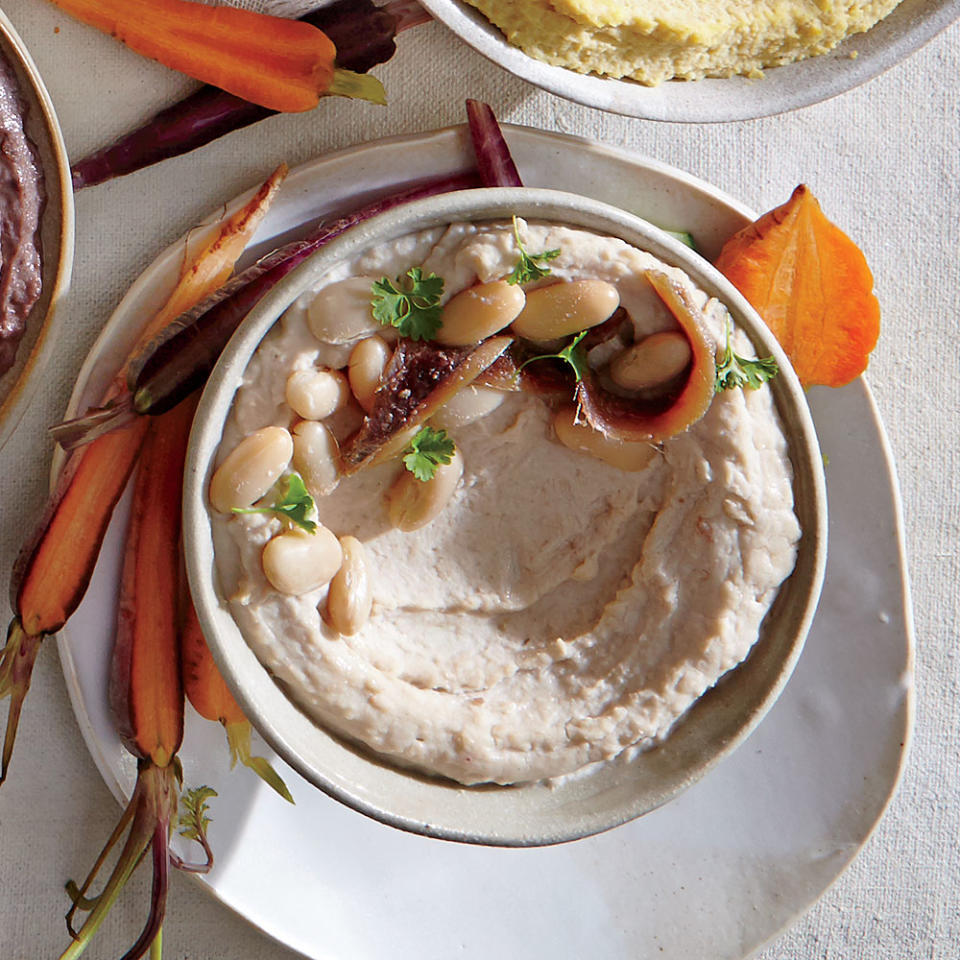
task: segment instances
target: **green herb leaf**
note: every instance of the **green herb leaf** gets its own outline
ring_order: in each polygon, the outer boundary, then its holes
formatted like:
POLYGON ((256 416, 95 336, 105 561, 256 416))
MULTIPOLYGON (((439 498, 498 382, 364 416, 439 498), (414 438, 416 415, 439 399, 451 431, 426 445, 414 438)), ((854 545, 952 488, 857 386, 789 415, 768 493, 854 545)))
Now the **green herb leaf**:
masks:
POLYGON ((431 340, 440 328, 442 307, 438 304, 444 288, 444 279, 434 274, 424 276, 421 267, 412 267, 404 275, 396 277, 396 285, 386 276, 373 283, 372 313, 379 323, 399 329, 402 335, 414 340, 431 340))
POLYGON ((572 368, 577 383, 581 382, 588 367, 586 351, 580 344, 589 331, 584 330, 574 336, 572 340, 559 352, 543 355, 539 355, 528 359, 519 366, 520 371, 527 365, 537 360, 550 359, 558 359, 564 361, 572 368))
POLYGON ((557 258, 561 252, 559 248, 542 252, 538 254, 528 254, 519 236, 518 221, 516 216, 513 216, 513 227, 515 239, 519 252, 519 260, 511 273, 506 279, 506 283, 517 285, 535 281, 550 275, 551 271, 549 267, 541 266, 537 261, 549 261, 557 258))
POLYGON ((779 370, 776 360, 772 356, 764 358, 752 359, 741 357, 733 351, 731 341, 731 324, 728 319, 726 323, 725 346, 724 353, 716 368, 715 392, 742 387, 756 389, 777 375, 779 370))
POLYGON ((426 425, 416 435, 411 442, 403 459, 404 466, 421 482, 429 481, 435 474, 437 467, 442 464, 449 464, 455 451, 455 444, 444 430, 436 430, 426 425))
POLYGON ((661 228, 669 235, 696 252, 697 250, 697 246, 691 233, 686 231, 678 231, 661 228))
POLYGON ((180 800, 182 810, 178 818, 179 831, 182 836, 203 843, 206 836, 206 832, 211 820, 208 815, 208 799, 218 796, 217 792, 208 786, 202 786, 185 791, 180 800))
POLYGON ((317 524, 308 518, 308 514, 314 509, 315 503, 299 474, 293 473, 288 476, 283 496, 271 506, 251 508, 233 508, 233 512, 238 514, 273 513, 311 534, 316 532, 317 524))

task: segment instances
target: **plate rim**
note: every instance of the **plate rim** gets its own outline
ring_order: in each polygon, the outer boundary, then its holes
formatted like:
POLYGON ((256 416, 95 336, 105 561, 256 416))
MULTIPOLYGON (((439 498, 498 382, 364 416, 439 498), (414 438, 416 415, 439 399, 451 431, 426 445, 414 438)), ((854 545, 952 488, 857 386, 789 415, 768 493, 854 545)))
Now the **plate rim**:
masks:
MULTIPOLYGON (((862 375, 850 385, 864 391, 879 439, 893 497, 893 515, 904 618, 905 666, 910 681, 904 687, 902 743, 896 767, 874 819, 851 853, 841 861, 834 877, 771 935, 743 958, 753 956, 793 926, 833 887, 874 834, 885 815, 901 783, 913 740, 916 694, 913 676, 915 657, 915 631, 905 544, 901 494, 890 442, 867 379, 862 375)), ((528 138, 535 143, 560 143, 571 149, 583 149, 604 154, 636 168, 651 170, 722 205, 746 222, 756 219, 757 213, 743 202, 705 180, 669 164, 628 149, 590 140, 584 137, 513 124, 502 124, 506 137, 528 138)), ((74 413, 96 365, 93 359, 124 324, 124 315, 154 279, 149 275, 167 265, 172 258, 183 254, 183 236, 162 249, 137 277, 106 322, 81 366, 68 404, 67 415, 74 413)), ((74 715, 86 745, 105 784, 121 806, 126 802, 128 786, 121 783, 105 754, 83 700, 80 684, 70 651, 69 624, 57 636, 57 649, 74 715)), ((403 146, 414 143, 428 144, 452 137, 467 137, 465 124, 456 124, 419 133, 399 134, 353 145, 312 159, 292 170, 288 182, 309 177, 316 168, 386 145, 403 146)), ((191 878, 228 910, 274 942, 302 956, 310 956, 290 944, 268 926, 268 921, 245 913, 207 879, 190 874, 191 878)), ((190 231, 200 234, 244 202, 256 190, 254 186, 223 206, 218 207, 190 231)), ((55 473, 63 456, 54 459, 52 477, 55 473)))
POLYGON ((517 77, 551 93, 582 105, 640 119, 677 123, 735 122, 774 116, 817 104, 861 86, 915 53, 960 17, 960 0, 943 0, 934 12, 910 20, 913 7, 924 8, 928 0, 904 0, 869 31, 847 37, 837 48, 820 56, 769 69, 762 79, 743 77, 711 78, 695 81, 668 81, 652 88, 630 81, 585 74, 537 60, 511 44, 480 12, 461 0, 420 0, 433 17, 483 57, 517 77), (783 101, 733 97, 724 109, 703 108, 695 97, 680 106, 671 105, 669 90, 671 83, 686 84, 729 84, 733 92, 750 90, 792 66, 814 74, 815 83, 787 84, 783 101), (901 19, 907 21, 908 27, 895 33, 891 42, 860 57, 856 48, 878 26, 882 32, 897 28, 901 19), (817 70, 806 65, 818 62, 844 63, 838 79, 832 70, 817 70))

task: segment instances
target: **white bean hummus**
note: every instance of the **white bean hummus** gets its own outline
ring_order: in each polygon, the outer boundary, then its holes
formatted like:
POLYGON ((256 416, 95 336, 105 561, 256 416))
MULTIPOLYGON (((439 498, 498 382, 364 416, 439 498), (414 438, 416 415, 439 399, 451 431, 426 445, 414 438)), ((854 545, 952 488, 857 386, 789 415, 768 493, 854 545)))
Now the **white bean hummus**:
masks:
MULTIPOLYGON (((780 585, 793 569, 800 529, 793 511, 792 472, 770 388, 723 390, 693 426, 659 444, 629 444, 643 455, 626 470, 559 441, 555 401, 530 392, 472 383, 429 420, 456 442, 456 472, 437 514, 417 529, 397 529, 388 492, 406 470, 399 456, 338 477, 335 444, 333 472, 311 461, 318 444, 301 442, 317 415, 342 447, 364 416, 342 373, 340 398, 314 409, 289 384, 292 372, 343 371, 360 340, 378 333, 390 350, 398 337, 370 317, 368 292, 373 279, 399 276, 414 265, 445 279, 443 298, 511 274, 519 255, 512 224, 452 224, 410 236, 344 263, 292 306, 262 342, 246 371, 226 426, 217 463, 266 426, 284 428, 299 445, 270 475, 258 504, 273 504, 289 473, 299 471, 315 500, 313 518, 340 540, 342 559, 363 557, 351 578, 315 585, 285 593, 267 578, 265 546, 281 534, 308 539, 275 514, 212 511, 219 579, 233 616, 252 649, 300 707, 319 723, 395 763, 469 784, 522 782, 558 777, 656 744, 695 700, 748 655, 780 585), (360 591, 349 618, 330 616, 345 590, 360 591), (324 312, 324 296, 338 308, 324 312)), ((721 348, 729 315, 679 271, 618 240, 560 226, 518 222, 526 251, 560 250, 539 286, 590 278, 615 286, 623 314, 622 334, 589 350, 590 367, 602 368, 623 345, 679 326, 646 278, 649 270, 667 274, 689 293, 721 348)), ((734 333, 737 351, 752 357, 746 336, 734 333)))

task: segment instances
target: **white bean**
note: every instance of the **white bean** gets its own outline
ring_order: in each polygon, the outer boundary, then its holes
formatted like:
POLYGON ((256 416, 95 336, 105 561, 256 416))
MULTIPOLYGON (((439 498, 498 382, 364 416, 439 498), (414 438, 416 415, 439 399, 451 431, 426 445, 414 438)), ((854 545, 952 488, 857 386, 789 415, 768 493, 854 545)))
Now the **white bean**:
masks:
POLYGON ((248 435, 234 448, 217 469, 211 479, 209 493, 211 505, 218 512, 229 513, 235 508, 248 508, 267 493, 290 462, 293 452, 292 438, 287 430, 278 426, 268 426, 248 435))
POLYGON ((495 280, 465 289, 454 296, 443 307, 441 326, 434 339, 440 344, 448 346, 462 346, 478 343, 508 326, 522 311, 526 298, 522 289, 503 280, 495 280))
POLYGON ((691 360, 692 352, 686 336, 678 331, 671 330, 655 333, 630 346, 612 360, 610 366, 610 376, 615 383, 627 390, 640 390, 667 383, 686 369, 691 360))
POLYGON ((564 281, 527 291, 526 305, 512 325, 512 331, 521 337, 534 340, 545 341, 567 336, 598 325, 608 319, 620 305, 619 292, 613 284, 599 280, 564 281))
POLYGON ((264 546, 261 556, 261 561, 264 574, 272 586, 281 593, 298 596, 319 588, 329 583, 342 565, 342 549, 335 535, 323 525, 319 525, 313 534, 300 530, 286 531, 274 537, 264 546))
POLYGON ((506 396, 504 392, 487 386, 471 384, 459 391, 437 411, 431 419, 432 424, 442 429, 450 431, 475 421, 490 413, 502 403, 506 396))
POLYGON ((311 368, 294 371, 288 376, 285 387, 285 397, 288 404, 297 416, 310 420, 322 420, 331 415, 347 403, 350 395, 350 389, 346 377, 339 371, 311 368))
POLYGON ((358 343, 351 352, 348 367, 349 384, 360 406, 368 413, 373 409, 374 397, 384 371, 391 357, 391 350, 384 340, 377 336, 370 336, 358 343))
POLYGON ((318 340, 328 343, 345 343, 357 339, 377 330, 380 325, 373 317, 371 309, 373 277, 358 276, 332 283, 319 291, 307 310, 307 323, 312 333, 318 340))
POLYGON ((388 514, 392 525, 404 532, 411 532, 428 524, 440 514, 452 497, 462 476, 463 462, 460 452, 456 450, 449 464, 440 465, 431 479, 427 481, 420 481, 407 469, 402 470, 386 493, 388 514))
POLYGON ((332 432, 322 423, 310 420, 303 420, 294 427, 292 460, 294 468, 300 475, 309 491, 314 498, 325 496, 334 490, 339 483, 340 465, 339 445, 332 432))
POLYGON ((576 421, 576 408, 572 406, 561 407, 554 416, 554 428, 560 442, 571 450, 591 456, 619 469, 629 472, 636 472, 644 469, 656 454, 656 449, 651 443, 622 441, 605 435, 588 424, 576 421))
POLYGON ((357 633, 369 619, 372 603, 372 595, 365 549, 362 543, 353 536, 343 536, 340 541, 343 557, 341 567, 331 581, 327 602, 327 619, 333 628, 343 635, 349 636, 357 633))

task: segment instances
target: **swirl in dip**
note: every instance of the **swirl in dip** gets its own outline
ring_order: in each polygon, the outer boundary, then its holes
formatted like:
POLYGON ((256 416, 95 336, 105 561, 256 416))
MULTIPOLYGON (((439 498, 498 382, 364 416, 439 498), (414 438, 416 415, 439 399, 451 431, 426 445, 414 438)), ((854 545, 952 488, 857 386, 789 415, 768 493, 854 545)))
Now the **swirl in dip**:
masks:
POLYGON ((761 76, 763 68, 787 64, 831 51, 847 37, 867 30, 897 7, 900 0, 776 0, 467 0, 503 32, 508 41, 536 59, 583 73, 593 73, 655 85, 670 79, 697 79, 738 75, 761 76))
MULTIPOLYGON (((651 285, 650 274, 665 276, 688 296, 714 344, 723 345, 728 313, 679 271, 620 240, 566 227, 520 222, 517 236, 511 223, 458 224, 410 235, 339 265, 291 307, 264 339, 245 372, 224 431, 211 490, 215 550, 222 593, 247 642, 299 706, 319 723, 394 762, 465 783, 512 783, 558 777, 657 743, 696 699, 747 656, 779 586, 793 568, 798 537, 786 443, 769 388, 723 390, 693 425, 660 442, 582 441, 584 426, 571 429, 573 378, 524 390, 491 368, 433 412, 428 422, 456 441, 455 460, 424 485, 410 474, 399 456, 356 458, 357 430, 369 422, 340 374, 363 341, 377 335, 397 359, 410 346, 369 314, 373 280, 398 277, 414 265, 445 279, 443 299, 509 275, 518 261, 518 235, 529 252, 559 250, 547 277, 527 285, 527 305, 535 288, 589 279, 616 288, 620 307, 585 350, 595 382, 629 400, 652 388, 623 389, 609 378, 617 356, 656 333, 678 339, 678 322, 651 285), (296 533, 273 512, 235 513, 222 492, 224 474, 252 457, 234 454, 252 436, 281 453, 254 493, 260 505, 277 503, 289 473, 299 472, 314 497, 318 534, 296 533), (441 490, 421 526, 397 500, 399 486, 422 501, 439 478, 441 490), (267 545, 281 537, 299 539, 301 561, 278 572, 267 545), (335 399, 315 404, 302 388, 319 371, 340 385, 335 399), (351 617, 344 615, 344 589, 357 591, 351 617), (316 584, 305 572, 331 559, 316 584), (342 573, 352 563, 352 587, 342 573)), ((388 367, 374 402, 396 387, 388 367)), ((526 347, 547 354, 570 340, 526 347)), ((750 355, 747 338, 736 331, 736 351, 750 355)))

